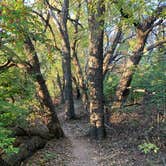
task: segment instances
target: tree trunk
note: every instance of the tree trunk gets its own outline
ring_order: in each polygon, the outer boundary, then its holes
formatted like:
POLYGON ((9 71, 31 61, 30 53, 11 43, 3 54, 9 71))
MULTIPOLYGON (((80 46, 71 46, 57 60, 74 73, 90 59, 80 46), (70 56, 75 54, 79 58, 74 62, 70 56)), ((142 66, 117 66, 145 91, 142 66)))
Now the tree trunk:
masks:
POLYGON ((95 3, 89 0, 88 3, 88 7, 89 17, 88 19, 89 23, 90 37, 90 41, 89 52, 90 52, 88 64, 88 83, 90 94, 90 136, 93 138, 101 139, 105 137, 106 133, 105 131, 104 120, 103 96, 103 44, 104 24, 104 1, 100 0, 99 0, 95 3))
POLYGON ((76 77, 74 75, 72 78, 73 80, 74 85, 75 84, 76 95, 76 99, 79 100, 81 96, 79 84, 76 77))
POLYGON ((64 68, 65 74, 64 72, 65 84, 65 90, 64 88, 65 96, 65 107, 66 119, 73 119, 75 118, 74 105, 73 99, 72 84, 72 78, 71 69, 70 56, 66 54, 67 55, 63 54, 63 62, 64 60, 63 64, 65 65, 64 68))
POLYGON ((72 82, 71 75, 72 77, 71 70, 71 58, 70 45, 68 32, 67 25, 69 6, 69 0, 64 0, 62 4, 62 8, 61 12, 58 11, 56 16, 52 9, 50 9, 50 13, 55 21, 61 35, 62 41, 62 51, 61 49, 62 57, 62 61, 63 67, 62 65, 63 70, 65 85, 64 89, 65 95, 65 107, 66 119, 74 119, 75 117, 74 105, 72 89, 72 82))
MULTIPOLYGON (((77 54, 77 44, 79 40, 79 33, 78 35, 79 29, 78 25, 79 26, 77 23, 75 24, 74 25, 74 33, 75 37, 71 47, 72 53, 72 59, 73 57, 72 61, 74 65, 76 72, 76 74, 78 79, 78 83, 81 91, 81 98, 83 103, 84 109, 85 110, 87 111, 89 106, 88 95, 87 90, 87 86, 85 82, 82 70, 77 54)), ((80 22, 79 21, 80 17, 81 4, 81 0, 78 5, 76 17, 76 22, 80 22)))
MULTIPOLYGON (((152 30, 155 26, 159 25, 163 22, 162 18, 161 20, 159 19, 155 24, 155 22, 158 18, 165 7, 165 5, 158 6, 152 15, 147 18, 145 18, 140 24, 138 21, 134 21, 133 24, 135 26, 136 30, 136 42, 137 42, 132 55, 128 60, 126 64, 126 68, 125 68, 120 80, 119 84, 117 87, 115 98, 114 103, 113 101, 112 109, 115 109, 121 107, 122 105, 126 100, 129 94, 129 88, 128 88, 131 83, 133 75, 134 75, 136 66, 138 65, 140 61, 143 54, 143 52, 148 35, 152 30)), ((122 16, 123 17, 127 19, 131 17, 128 13, 127 13, 121 7, 120 12, 122 16)))
POLYGON ((148 34, 147 32, 143 32, 143 30, 139 29, 137 29, 137 43, 134 49, 133 54, 127 61, 126 66, 120 80, 118 85, 117 88, 114 101, 112 107, 112 109, 120 108, 126 100, 128 96, 130 91, 128 87, 130 86, 136 67, 139 63, 143 54, 144 47, 147 39, 148 34))
POLYGON ((62 38, 62 55, 63 67, 65 82, 65 107, 66 119, 73 119, 75 118, 74 103, 73 99, 72 84, 71 64, 71 58, 70 45, 68 33, 67 26, 67 21, 69 6, 69 0, 64 0, 64 2, 62 8, 62 13, 60 17, 60 21, 59 23, 60 27, 60 31, 62 38))
POLYGON ((57 81, 60 91, 61 100, 61 104, 64 104, 65 102, 64 96, 64 92, 62 84, 58 71, 57 72, 57 81))
POLYGON ((78 75, 78 82, 81 89, 82 98, 83 106, 84 104, 84 109, 87 110, 89 106, 89 100, 88 102, 89 98, 88 100, 87 86, 86 86, 83 74, 79 60, 77 56, 77 52, 75 47, 74 44, 72 48, 73 52, 73 63, 75 67, 77 75, 78 75))
POLYGON ((14 154, 10 156, 4 155, 6 156, 2 156, 2 158, 0 160, 0 165, 2 162, 2 166, 20 166, 22 161, 26 160, 28 158, 34 154, 37 150, 42 149, 45 145, 47 141, 47 140, 41 138, 37 136, 33 136, 35 137, 29 138, 22 143, 19 147, 19 152, 14 154))
POLYGON ((60 125, 60 123, 58 119, 57 115, 55 111, 55 107, 52 100, 48 90, 47 86, 40 69, 40 65, 39 60, 37 54, 35 50, 35 48, 30 38, 28 37, 26 37, 25 46, 28 56, 30 64, 31 64, 31 68, 29 70, 28 68, 29 74, 31 74, 33 76, 36 81, 36 87, 38 95, 42 101, 43 104, 51 114, 51 120, 49 124, 48 123, 48 127, 50 131, 50 133, 57 137, 57 138, 62 137, 63 137, 64 134, 60 125))

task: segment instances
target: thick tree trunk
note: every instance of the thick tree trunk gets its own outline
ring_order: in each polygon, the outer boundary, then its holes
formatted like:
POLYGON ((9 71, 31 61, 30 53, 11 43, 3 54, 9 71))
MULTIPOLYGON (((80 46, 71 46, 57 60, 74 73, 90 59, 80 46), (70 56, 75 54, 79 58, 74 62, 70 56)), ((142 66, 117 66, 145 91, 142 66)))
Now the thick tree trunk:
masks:
POLYGON ((64 134, 60 125, 60 123, 58 119, 57 115, 55 111, 55 107, 52 100, 48 90, 47 86, 40 69, 40 65, 38 57, 33 44, 30 38, 28 37, 27 36, 25 43, 25 47, 27 51, 28 55, 29 61, 32 67, 29 69, 28 69, 30 74, 33 76, 36 81, 36 87, 38 95, 42 101, 43 104, 51 114, 51 120, 49 124, 48 123, 48 127, 50 131, 50 133, 51 133, 58 138, 63 136, 64 134))
MULTIPOLYGON (((119 84, 117 87, 115 98, 114 103, 113 101, 112 109, 118 108, 122 106, 122 105, 126 100, 129 94, 129 90, 128 88, 131 83, 135 70, 136 67, 139 63, 143 54, 143 52, 148 35, 152 30, 155 26, 159 25, 164 21, 159 19, 158 22, 155 23, 155 22, 158 18, 161 12, 164 10, 165 6, 165 5, 158 6, 152 15, 147 18, 145 18, 140 24, 138 21, 134 21, 133 24, 135 26, 136 30, 136 42, 137 42, 132 55, 128 60, 126 64, 126 68, 125 68, 120 80, 119 84)), ((122 8, 121 7, 120 12, 122 16, 123 17, 127 19, 130 18, 130 15, 122 8)))
POLYGON ((69 55, 65 55, 64 53, 63 58, 63 62, 64 60, 63 64, 65 65, 64 68, 65 74, 64 72, 65 84, 65 90, 64 88, 65 96, 65 107, 66 119, 73 119, 75 118, 74 105, 73 97, 72 86, 72 81, 71 66, 70 57, 69 55))
POLYGON ((62 41, 62 51, 61 49, 62 57, 63 70, 65 85, 64 89, 65 95, 65 107, 66 119, 74 119, 75 117, 74 105, 72 89, 72 82, 71 75, 72 77, 71 70, 71 60, 70 45, 68 32, 67 25, 68 16, 69 6, 69 0, 64 0, 62 5, 62 9, 60 13, 58 10, 57 15, 55 15, 51 8, 50 12, 54 20, 55 21, 61 35, 62 41))
POLYGON ((142 52, 143 52, 145 44, 148 34, 147 32, 143 32, 143 30, 139 29, 137 29, 137 43, 135 48, 133 52, 133 55, 130 57, 129 58, 126 64, 126 68, 125 68, 118 85, 117 88, 114 101, 112 107, 112 109, 120 108, 126 100, 128 96, 130 91, 128 87, 130 86, 132 79, 133 76, 135 72, 136 67, 139 63, 143 54, 142 52))
POLYGON ((106 131, 105 133, 104 118, 103 97, 103 44, 104 24, 104 1, 100 0, 99 0, 95 3, 89 0, 88 3, 89 20, 90 40, 89 52, 90 51, 88 66, 89 70, 88 71, 88 83, 90 94, 90 136, 93 138, 101 139, 105 137, 106 131))
POLYGON ((60 31, 62 38, 62 55, 63 67, 65 83, 65 107, 66 119, 73 119, 75 118, 74 103, 73 99, 72 84, 71 64, 71 58, 70 45, 68 33, 67 26, 67 21, 69 4, 69 0, 64 0, 64 2, 62 8, 62 13, 60 17, 60 21, 59 23, 60 27, 60 31))
POLYGON ((33 136, 35 137, 29 138, 22 143, 19 147, 19 152, 10 156, 6 156, 6 155, 1 157, 0 162, 1 165, 2 163, 2 166, 20 166, 22 161, 26 160, 28 158, 33 155, 36 151, 44 147, 47 141, 46 140, 41 138, 37 136, 33 136))

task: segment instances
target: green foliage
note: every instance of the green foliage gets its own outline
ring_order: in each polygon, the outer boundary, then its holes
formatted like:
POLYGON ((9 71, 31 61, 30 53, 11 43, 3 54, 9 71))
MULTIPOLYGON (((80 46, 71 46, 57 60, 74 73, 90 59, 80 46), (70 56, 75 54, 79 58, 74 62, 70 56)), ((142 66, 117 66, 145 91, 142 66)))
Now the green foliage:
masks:
MULTIPOLYGON (((161 49, 160 52, 156 50, 157 51, 149 55, 146 55, 142 60, 142 62, 139 67, 136 73, 133 78, 132 85, 131 87, 134 89, 138 89, 138 88, 142 89, 146 89, 147 93, 148 93, 150 98, 146 101, 149 105, 154 104, 159 108, 161 109, 164 108, 165 101, 165 95, 166 79, 165 75, 166 73, 165 58, 164 53, 161 49), (150 63, 149 61, 150 58, 150 63)), ((129 95, 133 95, 134 98, 140 98, 144 96, 146 94, 144 93, 138 93, 132 94, 132 93, 129 95)))
POLYGON ((106 104, 108 100, 109 101, 113 99, 115 93, 116 87, 118 83, 119 79, 120 78, 116 77, 118 76, 112 73, 109 74, 105 77, 107 77, 104 81, 104 93, 106 104))
POLYGON ((149 143, 146 142, 138 146, 139 150, 140 150, 144 153, 147 154, 151 152, 157 153, 159 149, 155 144, 148 142, 149 143))
POLYGON ((8 70, 1 71, 0 76, 0 151, 2 151, 5 153, 9 154, 14 153, 18 151, 18 149, 13 147, 13 143, 15 140, 12 135, 12 130, 10 130, 16 126, 16 125, 20 125, 24 126, 26 123, 26 118, 28 114, 28 108, 29 110, 27 103, 32 102, 32 98, 34 93, 34 86, 30 79, 26 78, 26 74, 18 69, 16 68, 11 68, 8 70))
POLYGON ((0 149, 4 152, 8 154, 15 153, 19 150, 18 149, 13 147, 13 143, 15 140, 16 139, 12 137, 12 131, 9 129, 11 128, 18 124, 22 124, 23 126, 23 121, 25 124, 25 119, 27 112, 25 109, 18 106, 2 100, 0 100, 0 149))
POLYGON ((13 147, 13 143, 15 140, 15 138, 13 138, 10 136, 11 132, 12 131, 5 129, 7 128, 2 127, 1 125, 4 125, 1 123, 0 122, 0 151, 4 151, 3 152, 8 154, 17 153, 18 151, 18 149, 13 147))

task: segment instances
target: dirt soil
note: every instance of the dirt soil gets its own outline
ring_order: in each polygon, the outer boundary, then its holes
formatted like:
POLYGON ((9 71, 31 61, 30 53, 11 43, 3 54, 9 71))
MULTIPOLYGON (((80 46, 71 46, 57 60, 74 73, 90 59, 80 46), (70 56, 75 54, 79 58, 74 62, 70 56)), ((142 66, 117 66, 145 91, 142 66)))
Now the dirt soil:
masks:
POLYGON ((107 138, 101 141, 95 140, 90 140, 87 135, 89 126, 88 120, 87 113, 83 111, 83 107, 79 101, 75 101, 75 108, 78 119, 70 121, 64 121, 64 114, 62 106, 59 110, 58 115, 65 133, 66 137, 62 139, 57 140, 55 139, 48 142, 44 149, 41 149, 25 162, 21 164, 24 166, 166 166, 166 144, 165 137, 158 137, 158 133, 163 131, 156 132, 156 123, 152 119, 151 114, 147 113, 145 114, 143 107, 140 107, 131 112, 119 112, 112 115, 111 121, 111 125, 107 127, 107 138), (138 145, 142 144, 144 141, 148 141, 159 142, 160 149, 158 153, 151 152, 145 155, 144 153, 139 150, 138 145))

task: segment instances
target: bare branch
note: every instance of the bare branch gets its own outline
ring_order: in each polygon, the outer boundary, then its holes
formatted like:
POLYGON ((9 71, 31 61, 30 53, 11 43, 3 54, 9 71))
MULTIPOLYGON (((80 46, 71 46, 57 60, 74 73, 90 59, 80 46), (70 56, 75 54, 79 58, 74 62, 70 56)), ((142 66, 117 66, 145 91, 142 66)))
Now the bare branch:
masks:
MULTIPOLYGON (((48 0, 45 0, 45 1, 48 6, 50 10, 55 11, 56 11, 58 15, 62 12, 64 12, 62 10, 64 9, 61 10, 56 7, 51 5, 48 0)), ((71 20, 71 23, 76 24, 78 24, 82 29, 83 27, 84 26, 80 23, 79 22, 77 19, 70 18, 72 17, 68 15, 67 18, 70 22, 71 20)))
POLYGON ((144 49, 143 53, 145 53, 153 49, 166 43, 166 39, 158 41, 153 44, 149 46, 146 46, 148 47, 144 49))
POLYGON ((45 25, 47 28, 48 26, 53 37, 54 43, 55 45, 54 46, 57 50, 61 52, 60 48, 57 46, 56 42, 56 38, 53 30, 51 24, 50 26, 49 20, 44 18, 43 15, 34 10, 32 12, 39 16, 45 23, 45 25))
POLYGON ((115 38, 114 39, 113 44, 112 44, 110 49, 106 52, 104 56, 103 67, 103 75, 105 75, 107 71, 108 67, 110 63, 111 57, 113 58, 112 61, 115 57, 114 55, 113 57, 114 51, 115 51, 118 44, 121 38, 122 32, 121 28, 118 28, 118 31, 115 38))

